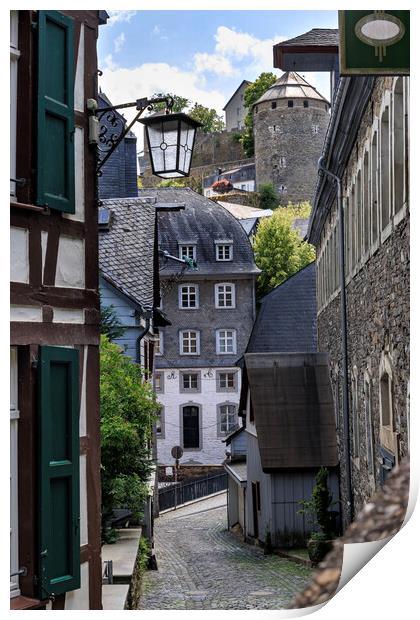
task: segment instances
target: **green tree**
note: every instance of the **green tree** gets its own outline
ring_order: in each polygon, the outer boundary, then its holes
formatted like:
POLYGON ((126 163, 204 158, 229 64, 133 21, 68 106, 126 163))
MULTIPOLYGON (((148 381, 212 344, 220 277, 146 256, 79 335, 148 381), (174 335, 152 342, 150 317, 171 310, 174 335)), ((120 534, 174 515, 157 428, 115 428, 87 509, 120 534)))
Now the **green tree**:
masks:
POLYGON ((122 325, 120 321, 114 306, 112 304, 108 306, 103 306, 101 302, 100 310, 101 314, 100 323, 100 333, 105 335, 111 340, 119 338, 125 333, 125 329, 122 325))
MULTIPOLYGON (((182 112, 189 107, 191 103, 189 99, 175 94, 169 93, 165 94, 161 93, 154 93, 153 98, 168 96, 173 97, 174 103, 172 110, 175 113, 182 112)), ((153 105, 154 110, 157 111, 164 110, 166 106, 165 102, 161 102, 153 105)))
POLYGON ((141 516, 142 507, 148 491, 148 481, 152 466, 150 454, 150 443, 153 423, 159 407, 150 384, 145 381, 141 368, 122 353, 121 348, 111 343, 106 336, 102 334, 100 348, 100 396, 102 495, 102 526, 103 538, 107 541, 107 532, 106 523, 114 508, 129 508, 137 518, 141 516))
POLYGON ((193 107, 188 111, 189 116, 202 124, 201 131, 205 133, 210 133, 219 132, 223 131, 225 125, 222 117, 217 115, 216 109, 211 109, 197 103, 195 103, 193 107))
POLYGON ((168 179, 160 181, 155 187, 180 187, 178 188, 188 187, 200 194, 203 194, 203 190, 201 181, 195 177, 189 176, 191 177, 185 177, 173 179, 168 179))
POLYGON ((258 292, 260 296, 265 294, 311 262, 315 259, 315 252, 314 247, 302 240, 297 230, 292 227, 294 219, 310 217, 310 203, 303 203, 299 205, 292 205, 276 209, 271 217, 260 220, 256 234, 252 240, 256 264, 262 271, 258 278, 258 292))
POLYGON ((244 120, 245 128, 240 139, 242 145, 247 156, 251 158, 254 154, 253 116, 253 105, 275 82, 278 78, 271 72, 263 72, 256 80, 245 89, 244 96, 244 104, 247 109, 247 113, 244 120))
POLYGON ((277 194, 272 183, 264 183, 259 186, 258 197, 259 203, 259 207, 263 209, 274 209, 279 206, 279 199, 277 194))

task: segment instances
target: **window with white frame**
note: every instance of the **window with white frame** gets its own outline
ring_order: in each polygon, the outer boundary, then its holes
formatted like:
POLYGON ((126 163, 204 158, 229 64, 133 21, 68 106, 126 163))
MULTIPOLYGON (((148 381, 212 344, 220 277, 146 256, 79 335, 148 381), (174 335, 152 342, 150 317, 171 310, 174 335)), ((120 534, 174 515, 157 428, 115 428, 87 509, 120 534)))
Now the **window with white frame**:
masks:
POLYGON ((373 135, 371 150, 371 204, 372 208, 371 213, 371 225, 372 245, 376 245, 378 238, 378 224, 379 220, 378 213, 379 204, 378 195, 378 135, 376 130, 373 135))
MULTIPOLYGON (((19 418, 18 401, 18 370, 17 347, 11 347, 10 350, 10 574, 15 573, 19 570, 18 531, 18 422, 19 418)), ((14 575, 10 580, 10 597, 12 598, 20 595, 19 582, 19 575, 14 575)))
POLYGON ((319 133, 319 125, 317 124, 313 124, 312 127, 312 134, 315 135, 319 133))
POLYGON ((233 244, 230 242, 216 242, 215 246, 216 250, 216 261, 231 261, 233 257, 233 244))
POLYGON ((286 157, 284 156, 280 156, 279 161, 279 168, 286 168, 286 157))
POLYGON ((351 381, 351 385, 352 419, 353 443, 353 457, 358 459, 360 451, 360 442, 359 421, 358 402, 357 379, 357 369, 353 369, 351 381))
POLYGON ((156 393, 163 393, 164 391, 164 373, 162 372, 156 371, 154 374, 154 389, 156 393))
POLYGON ((158 410, 156 414, 157 418, 156 423, 156 433, 157 437, 162 438, 163 438, 164 434, 164 406, 160 405, 158 410))
POLYGON ((357 258, 357 262, 359 262, 361 257, 362 237, 362 187, 361 170, 359 170, 357 174, 356 183, 356 208, 357 230, 356 252, 357 258))
POLYGON ((180 390, 183 392, 200 392, 200 377, 198 372, 180 372, 180 390))
POLYGON ((198 294, 199 292, 198 285, 194 284, 183 284, 178 287, 179 297, 179 308, 184 309, 195 309, 199 307, 199 301, 198 294))
POLYGON ((393 151, 394 201, 394 212, 397 213, 402 207, 405 201, 404 180, 404 141, 405 137, 404 116, 403 89, 403 77, 397 79, 393 95, 393 147, 393 151))
POLYGON ((237 373, 234 371, 217 371, 217 391, 236 391, 236 379, 237 373))
POLYGON ((235 308, 235 285, 231 283, 217 283, 215 286, 215 304, 217 308, 235 308))
POLYGON ((216 331, 216 350, 218 354, 236 354, 236 330, 232 329, 221 329, 216 331))
POLYGON ((367 150, 364 154, 363 163, 363 227, 364 231, 363 240, 363 253, 368 252, 370 247, 370 232, 371 228, 370 217, 371 212, 370 197, 369 170, 369 153, 367 150))
POLYGON ((373 422, 372 411, 372 383, 368 374, 366 372, 364 386, 365 408, 366 447, 366 456, 368 472, 374 484, 375 469, 374 448, 373 422))
POLYGON ((232 432, 238 426, 237 405, 229 403, 219 405, 219 430, 221 434, 226 434, 232 432))
POLYGON ((16 196, 16 184, 14 180, 16 177, 16 142, 17 120, 17 91, 18 69, 18 62, 20 55, 18 48, 18 11, 11 11, 10 14, 10 180, 10 196, 16 196))
POLYGON ((180 354, 187 355, 199 355, 200 351, 200 345, 199 332, 194 330, 185 330, 180 332, 180 354))
POLYGON ((163 353, 163 335, 161 331, 158 331, 155 335, 155 355, 162 355, 163 353))
POLYGON ((196 260, 196 245, 194 244, 179 244, 179 258, 187 257, 187 258, 191 259, 196 260))
POLYGON ((389 156, 390 152, 389 145, 390 136, 389 125, 389 107, 387 106, 382 115, 380 125, 380 172, 381 204, 381 230, 384 231, 390 220, 390 185, 389 162, 389 156))

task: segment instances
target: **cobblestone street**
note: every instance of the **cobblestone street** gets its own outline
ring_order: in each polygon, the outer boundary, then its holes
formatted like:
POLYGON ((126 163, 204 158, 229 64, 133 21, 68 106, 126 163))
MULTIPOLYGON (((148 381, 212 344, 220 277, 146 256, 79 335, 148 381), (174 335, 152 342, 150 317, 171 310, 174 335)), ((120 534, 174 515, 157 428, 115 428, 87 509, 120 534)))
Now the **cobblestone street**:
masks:
POLYGON ((295 594, 303 588, 310 579, 311 569, 274 555, 265 556, 262 549, 244 544, 234 535, 226 531, 226 495, 222 494, 163 515, 155 521, 155 549, 158 566, 158 571, 147 571, 144 576, 140 609, 285 609, 295 594))

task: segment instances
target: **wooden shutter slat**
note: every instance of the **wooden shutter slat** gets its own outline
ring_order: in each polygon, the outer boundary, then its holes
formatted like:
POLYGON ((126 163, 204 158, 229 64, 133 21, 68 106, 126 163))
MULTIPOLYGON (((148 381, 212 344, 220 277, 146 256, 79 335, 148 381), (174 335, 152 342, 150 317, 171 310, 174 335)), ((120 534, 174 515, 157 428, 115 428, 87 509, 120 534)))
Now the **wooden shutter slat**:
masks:
POLYGON ((75 213, 74 127, 74 61, 73 44, 74 28, 72 19, 56 11, 39 11, 38 32, 38 73, 37 116, 37 199, 37 204, 70 213, 75 213))
POLYGON ((79 383, 78 350, 59 347, 41 346, 39 358, 39 534, 39 565, 40 599, 80 588, 80 535, 79 531, 80 499, 79 461, 80 457, 79 440, 79 383))

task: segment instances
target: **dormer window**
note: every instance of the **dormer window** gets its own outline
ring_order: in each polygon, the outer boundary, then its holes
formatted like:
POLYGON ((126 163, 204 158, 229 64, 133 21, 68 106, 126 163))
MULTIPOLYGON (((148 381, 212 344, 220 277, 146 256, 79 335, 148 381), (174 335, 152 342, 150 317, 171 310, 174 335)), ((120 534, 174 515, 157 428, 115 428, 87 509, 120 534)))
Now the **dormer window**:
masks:
POLYGON ((180 243, 178 244, 179 250, 179 258, 187 257, 188 258, 194 260, 196 260, 196 244, 190 243, 180 243))
POLYGON ((216 257, 216 261, 232 261, 233 257, 233 240, 216 240, 215 243, 216 257))

